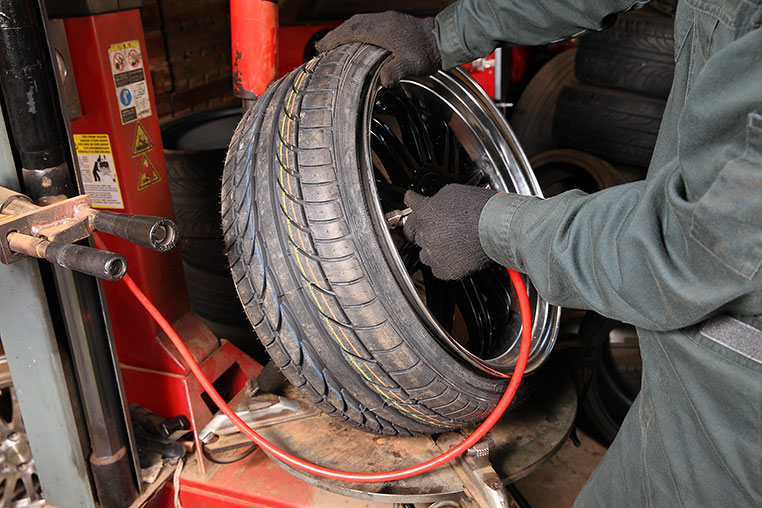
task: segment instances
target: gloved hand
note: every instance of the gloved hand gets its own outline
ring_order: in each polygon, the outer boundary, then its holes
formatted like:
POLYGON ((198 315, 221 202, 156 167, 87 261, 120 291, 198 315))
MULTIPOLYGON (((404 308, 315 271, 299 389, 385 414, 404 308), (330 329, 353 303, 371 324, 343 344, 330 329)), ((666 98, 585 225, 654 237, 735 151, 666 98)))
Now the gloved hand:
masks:
POLYGON ((480 214, 489 199, 497 194, 494 190, 458 184, 448 184, 432 197, 426 197, 409 190, 405 195, 405 204, 413 210, 407 218, 403 230, 405 235, 421 248, 420 257, 421 261, 430 267, 435 277, 444 280, 457 280, 486 267, 490 261, 480 243, 478 229, 480 214))
POLYGON ((406 77, 426 76, 434 73, 441 68, 441 57, 433 32, 434 18, 420 18, 393 11, 387 11, 382 13, 354 15, 316 43, 316 47, 319 52, 325 52, 346 43, 359 42, 375 45, 388 50, 393 54, 380 70, 380 81, 383 86, 391 86, 406 77))

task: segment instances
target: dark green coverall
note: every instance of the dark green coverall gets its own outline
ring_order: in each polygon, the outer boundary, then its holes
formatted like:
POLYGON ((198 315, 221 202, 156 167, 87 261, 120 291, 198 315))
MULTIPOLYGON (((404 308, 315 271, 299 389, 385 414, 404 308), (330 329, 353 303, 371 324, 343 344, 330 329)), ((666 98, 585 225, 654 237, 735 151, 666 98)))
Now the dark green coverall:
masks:
MULTIPOLYGON (((762 252, 762 0, 680 0, 675 27, 676 75, 647 179, 589 195, 575 190, 546 200, 501 193, 489 201, 480 216, 479 235, 484 250, 494 260, 528 274, 540 293, 553 304, 592 310, 638 326, 644 368, 642 390, 612 446, 580 494, 575 506, 762 507, 762 252)), ((537 45, 605 26, 611 15, 647 3, 628 0, 461 0, 438 14, 434 30, 445 69, 490 53, 498 44, 537 45)))

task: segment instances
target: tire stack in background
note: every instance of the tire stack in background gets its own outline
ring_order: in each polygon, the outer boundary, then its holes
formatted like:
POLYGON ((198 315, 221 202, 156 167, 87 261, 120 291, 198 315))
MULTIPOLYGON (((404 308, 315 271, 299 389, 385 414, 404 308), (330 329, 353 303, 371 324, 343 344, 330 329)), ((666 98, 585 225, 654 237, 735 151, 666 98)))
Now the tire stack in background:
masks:
POLYGON ((673 36, 673 19, 658 12, 637 12, 621 15, 612 27, 606 30, 590 33, 580 39, 575 65, 576 83, 567 84, 560 92, 553 121, 553 136, 562 146, 579 149, 596 155, 624 169, 633 169, 634 173, 644 173, 650 162, 674 73, 673 36))
MULTIPOLYGON (((674 73, 674 49, 673 31, 676 0, 658 0, 649 8, 620 15, 609 29, 580 36, 577 49, 562 51, 544 65, 527 85, 517 102, 510 121, 523 146, 545 195, 552 196, 571 189, 593 192, 615 185, 644 178, 653 152, 674 73)), ((608 444, 613 440, 628 409, 638 392, 640 369, 637 336, 632 327, 588 312, 577 325, 576 333, 589 361, 576 375, 581 391, 581 408, 602 442, 608 444)), ((572 320, 579 318, 580 312, 570 309, 567 314, 572 320)))
POLYGON ((220 197, 221 181, 227 147, 233 132, 242 115, 240 107, 234 106, 196 112, 176 118, 162 124, 161 131, 171 195, 176 221, 180 230, 180 247, 190 307, 217 336, 228 340, 257 360, 263 359, 263 350, 244 313, 231 278, 222 236, 220 212, 220 197))

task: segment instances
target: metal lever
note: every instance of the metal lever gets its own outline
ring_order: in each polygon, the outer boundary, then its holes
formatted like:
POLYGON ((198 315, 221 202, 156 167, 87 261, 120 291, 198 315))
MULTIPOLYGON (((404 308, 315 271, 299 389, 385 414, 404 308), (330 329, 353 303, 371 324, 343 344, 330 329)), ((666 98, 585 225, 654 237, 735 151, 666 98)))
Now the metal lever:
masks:
MULTIPOLYGON (((253 429, 257 429, 312 416, 319 412, 315 409, 305 407, 297 401, 284 397, 267 394, 254 399, 246 404, 242 404, 234 408, 238 416, 253 429)), ((228 418, 223 413, 217 413, 203 429, 198 434, 200 440, 207 444, 213 442, 217 437, 240 432, 228 418)))
POLYGON ((64 267, 111 281, 119 280, 124 276, 127 266, 126 259, 119 254, 79 245, 73 243, 90 236, 96 229, 160 252, 168 251, 176 244, 179 234, 174 222, 166 218, 114 213, 93 209, 88 195, 82 195, 41 206, 36 205, 26 196, 5 187, 0 187, 0 263, 9 264, 29 256, 44 259, 64 267))
POLYGON ((385 214, 384 217, 386 221, 388 229, 392 230, 400 227, 404 226, 408 216, 412 213, 412 208, 407 208, 402 210, 394 210, 385 214))
POLYGON ((175 223, 169 219, 160 217, 133 215, 102 211, 94 211, 93 224, 95 229, 124 239, 159 252, 166 252, 174 247, 179 236, 178 229, 175 223))
MULTIPOLYGON (((491 437, 488 434, 472 447, 463 455, 454 459, 449 465, 463 483, 465 491, 468 497, 464 504, 469 507, 510 508, 511 504, 502 482, 500 478, 492 466, 489 459, 491 437)), ((436 445, 443 451, 447 451, 462 438, 456 433, 448 433, 443 435, 436 441, 436 445)))
POLYGON ((7 239, 12 251, 47 260, 54 264, 90 275, 111 281, 120 280, 126 272, 127 266, 126 258, 118 254, 81 245, 53 242, 40 238, 13 232, 8 234, 7 239))

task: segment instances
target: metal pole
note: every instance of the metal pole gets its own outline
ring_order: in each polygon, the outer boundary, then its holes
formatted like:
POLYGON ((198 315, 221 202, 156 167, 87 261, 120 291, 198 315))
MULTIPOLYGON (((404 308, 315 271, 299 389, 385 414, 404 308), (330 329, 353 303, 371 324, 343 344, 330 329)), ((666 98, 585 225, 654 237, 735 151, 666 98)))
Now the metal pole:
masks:
POLYGON ((66 138, 62 135, 61 120, 57 112, 56 93, 38 3, 33 0, 0 0, 0 84, 14 143, 21 162, 23 183, 28 193, 37 195, 42 203, 72 194, 76 190, 72 187, 66 152, 66 138))
POLYGON ((230 0, 233 79, 234 94, 242 99, 244 112, 248 110, 267 87, 277 77, 278 51, 278 11, 277 0, 230 0))
MULTIPOLYGON (((96 504, 87 468, 86 454, 82 448, 88 445, 86 432, 79 433, 76 393, 76 386, 72 387, 61 357, 37 260, 28 259, 0 268, 0 334, 15 387, 43 493, 49 505, 76 508, 90 508, 96 504)), ((10 146, 5 129, 2 108, 0 108, 0 186, 20 189, 10 146)))
MULTIPOLYGON (((8 113, 12 136, 21 160, 25 193, 39 204, 74 195, 75 189, 70 168, 68 141, 59 104, 41 10, 37 0, 0 0, 0 84, 8 113)), ((128 506, 137 495, 139 479, 134 469, 129 430, 119 388, 118 367, 114 362, 110 329, 103 311, 98 282, 93 278, 54 266, 54 277, 63 315, 93 453, 89 459, 100 506, 107 508, 128 506)))

